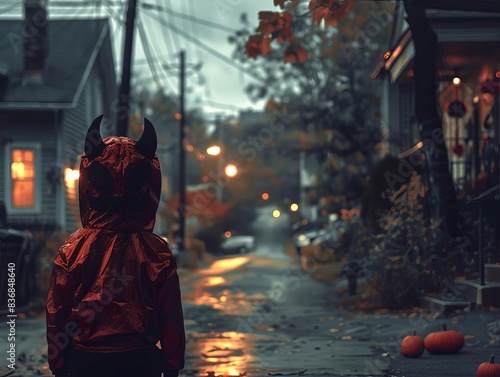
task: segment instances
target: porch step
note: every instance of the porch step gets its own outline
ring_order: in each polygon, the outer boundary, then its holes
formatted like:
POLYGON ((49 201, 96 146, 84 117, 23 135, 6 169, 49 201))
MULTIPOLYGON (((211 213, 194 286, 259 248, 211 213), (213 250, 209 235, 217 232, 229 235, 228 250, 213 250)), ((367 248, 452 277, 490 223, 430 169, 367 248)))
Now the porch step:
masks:
POLYGON ((471 302, 462 298, 454 300, 447 300, 428 295, 424 295, 421 300, 421 307, 428 310, 430 312, 434 313, 447 314, 452 313, 456 310, 460 310, 471 306, 471 302))
POLYGON ((500 282, 487 282, 482 286, 478 280, 461 280, 455 282, 457 289, 461 291, 463 296, 468 299, 473 306, 480 307, 500 307, 500 282))

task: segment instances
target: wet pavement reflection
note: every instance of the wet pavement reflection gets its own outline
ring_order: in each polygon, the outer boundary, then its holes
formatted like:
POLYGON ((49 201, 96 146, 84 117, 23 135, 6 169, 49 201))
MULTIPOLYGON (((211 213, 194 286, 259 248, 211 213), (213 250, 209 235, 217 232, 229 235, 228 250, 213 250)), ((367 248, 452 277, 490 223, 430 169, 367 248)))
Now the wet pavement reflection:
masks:
POLYGON ((220 333, 191 333, 190 341, 187 346, 188 364, 192 365, 190 369, 201 375, 207 375, 211 372, 215 372, 215 376, 221 375, 226 376, 237 376, 246 374, 248 370, 257 369, 255 351, 255 340, 244 334, 236 332, 224 332, 220 333))
MULTIPOLYGON (((299 370, 301 363, 297 361, 297 353, 305 351, 304 333, 300 334, 303 327, 300 323, 309 303, 300 297, 289 294, 283 284, 283 277, 288 273, 296 270, 291 259, 281 254, 271 255, 262 251, 245 256, 229 257, 216 261, 210 266, 193 271, 181 271, 181 281, 185 311, 187 342, 187 355, 185 374, 224 376, 255 375, 264 375, 274 371, 282 371, 297 363, 299 370), (285 290, 280 294, 276 294, 276 289, 285 290)), ((316 291, 313 301, 318 299, 316 295, 322 292, 316 291)), ((311 351, 318 352, 312 346, 311 351)), ((322 363, 326 369, 328 363, 322 363)))

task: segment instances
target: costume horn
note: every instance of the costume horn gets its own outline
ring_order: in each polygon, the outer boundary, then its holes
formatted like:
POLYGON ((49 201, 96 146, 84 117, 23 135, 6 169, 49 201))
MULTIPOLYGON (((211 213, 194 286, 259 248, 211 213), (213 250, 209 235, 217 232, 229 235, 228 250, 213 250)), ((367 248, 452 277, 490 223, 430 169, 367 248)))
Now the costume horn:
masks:
POLYGON ((157 145, 157 136, 154 127, 150 121, 146 118, 144 118, 144 129, 143 133, 140 138, 136 143, 135 147, 138 152, 142 155, 150 159, 154 157, 156 151, 157 145))
POLYGON ((87 158, 91 161, 100 155, 103 151, 105 147, 102 137, 100 133, 100 126, 102 119, 104 115, 103 114, 94 119, 87 132, 85 142, 85 154, 87 158))

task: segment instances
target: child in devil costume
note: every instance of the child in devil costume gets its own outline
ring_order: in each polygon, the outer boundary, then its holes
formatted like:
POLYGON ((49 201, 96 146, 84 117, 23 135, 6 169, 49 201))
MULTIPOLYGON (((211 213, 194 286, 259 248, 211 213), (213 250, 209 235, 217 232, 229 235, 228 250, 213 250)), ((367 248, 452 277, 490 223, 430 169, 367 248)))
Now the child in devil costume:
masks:
POLYGON ((152 233, 160 196, 161 180, 159 161, 155 155, 157 144, 156 134, 152 124, 145 118, 143 134, 137 142, 125 137, 110 137, 102 140, 99 130, 103 116, 96 118, 88 130, 80 170, 79 193, 82 228, 71 235, 56 255, 46 306, 48 354, 50 368, 56 376, 87 377, 135 376, 146 377, 175 377, 184 365, 185 337, 180 290, 175 261, 167 242, 152 233), (156 346, 159 340, 161 349, 156 346))

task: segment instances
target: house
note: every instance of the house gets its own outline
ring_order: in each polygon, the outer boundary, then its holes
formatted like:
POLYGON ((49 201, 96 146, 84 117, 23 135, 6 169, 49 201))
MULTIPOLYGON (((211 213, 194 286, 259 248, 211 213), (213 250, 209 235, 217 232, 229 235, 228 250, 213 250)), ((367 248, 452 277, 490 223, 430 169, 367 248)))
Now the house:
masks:
MULTIPOLYGON (((473 245, 477 270, 469 279, 456 282, 458 288, 453 292, 461 292, 460 297, 454 295, 453 300, 444 304, 457 305, 460 298, 467 299, 464 303, 480 306, 500 306, 500 281, 497 274, 500 257, 499 216, 499 181, 500 99, 500 10, 498 2, 449 2, 426 2, 426 18, 437 37, 438 55, 429 57, 436 60, 436 95, 448 155, 449 169, 461 209, 470 211, 470 218, 477 233, 477 245, 473 245), (445 11, 432 9, 444 5, 448 6, 445 11), (489 232, 485 232, 484 219, 488 220, 489 232)), ((405 19, 406 15, 402 7, 395 14, 390 45, 383 59, 372 73, 372 78, 381 80, 383 87, 381 110, 392 153, 405 158, 425 144, 415 117, 415 84, 413 66, 415 55, 415 49, 411 31, 405 19)), ((438 301, 435 297, 429 297, 430 305, 442 305, 438 301)))
MULTIPOLYGON (((495 168, 498 164, 498 154, 493 151, 494 141, 498 144, 500 133, 500 126, 498 114, 498 81, 500 77, 500 13, 427 9, 426 13, 430 24, 437 36, 439 53, 436 76, 439 107, 442 117, 451 175, 460 193, 469 194, 471 190, 477 189, 481 180, 486 174, 493 177, 495 168)), ((405 13, 402 6, 395 14, 390 44, 384 58, 372 73, 372 78, 381 80, 383 84, 382 115, 387 132, 391 151, 396 154, 409 150, 420 141, 420 133, 415 116, 414 98, 413 63, 415 52, 411 32, 405 19, 405 13)))
MULTIPOLYGON (((10 226, 20 229, 54 229, 71 232, 80 226, 77 191, 79 156, 83 151, 84 136, 90 123, 97 115, 104 113, 108 116, 113 116, 112 105, 117 93, 117 88, 109 24, 107 19, 48 20, 46 8, 41 0, 26 0, 25 5, 25 16, 23 20, 1 20, 0 25, 0 154, 0 201, 4 201, 10 226)), ((111 120, 101 131, 104 138, 114 133, 111 120)))

